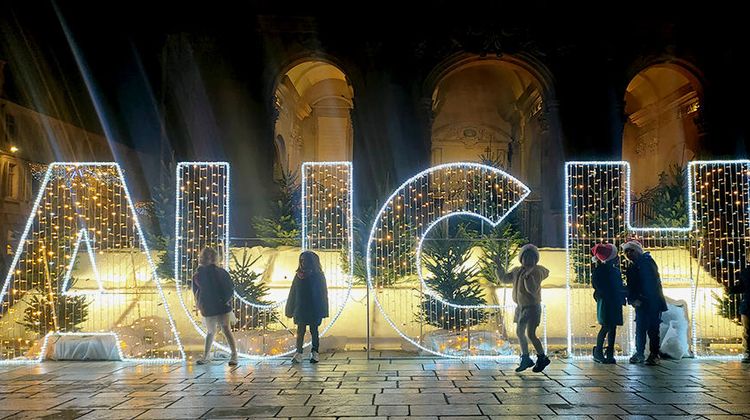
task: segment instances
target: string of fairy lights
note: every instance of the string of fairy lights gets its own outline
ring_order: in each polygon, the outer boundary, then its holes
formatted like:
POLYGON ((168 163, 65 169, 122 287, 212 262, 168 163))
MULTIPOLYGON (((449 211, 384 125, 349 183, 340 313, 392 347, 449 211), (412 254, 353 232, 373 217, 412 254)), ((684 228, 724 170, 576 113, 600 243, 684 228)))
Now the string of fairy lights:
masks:
POLYGON ((353 167, 350 161, 333 161, 331 162, 306 162, 302 164, 301 189, 302 250, 311 250, 319 255, 324 273, 326 277, 329 294, 329 310, 331 317, 324 319, 321 325, 320 336, 326 335, 342 314, 353 287, 354 254, 353 200, 353 167))
POLYGON ((122 360, 166 362, 184 359, 184 353, 152 260, 120 168, 116 163, 53 163, 48 166, 36 199, 0 294, 0 334, 2 346, 0 360, 6 363, 39 361, 47 357, 48 339, 51 335, 115 335, 122 360), (89 258, 76 258, 82 242, 89 258))
MULTIPOLYGON (((54 163, 45 167, 40 189, 0 293, 0 363, 29 363, 46 358, 54 336, 108 335, 115 337, 122 360, 168 362, 185 358, 182 345, 119 165, 112 163, 54 163)), ((737 353, 740 331, 736 321, 738 302, 725 291, 737 282, 750 242, 750 160, 691 162, 686 169, 687 225, 675 227, 633 227, 631 220, 630 168, 627 162, 567 162, 565 180, 568 349, 572 356, 589 356, 595 337, 596 312, 590 289, 591 267, 590 249, 595 243, 608 242, 618 245, 630 238, 638 238, 659 264, 667 297, 687 303, 691 349, 699 356, 731 355, 737 353)), ((526 186, 497 168, 470 162, 435 166, 409 179, 386 200, 372 225, 366 252, 368 290, 383 319, 402 337, 424 351, 441 356, 472 358, 497 357, 491 346, 481 347, 471 341, 470 331, 500 331, 508 321, 509 305, 458 305, 428 286, 423 271, 422 247, 429 231, 453 216, 475 217, 492 226, 501 222, 530 193, 526 186), (424 340, 439 326, 454 336, 435 345, 424 340)), ((236 266, 232 257, 245 249, 229 249, 230 169, 227 162, 183 162, 177 166, 174 272, 180 304, 197 332, 203 333, 189 287, 200 250, 208 245, 219 250, 225 267, 236 266)), ((354 270, 351 162, 311 162, 303 164, 301 174, 302 248, 320 253, 331 293, 331 318, 322 326, 325 334, 341 315, 351 291, 354 270)), ((239 322, 234 326, 242 356, 258 358, 283 356, 294 351, 294 338, 287 327, 293 323, 278 310, 284 299, 257 303, 238 293, 232 303, 239 322)), ((620 331, 618 355, 633 351, 632 321, 620 331)), ((254 258, 260 251, 247 248, 254 258)))
MULTIPOLYGON (((628 163, 619 161, 571 162, 566 163, 566 246, 568 306, 568 352, 575 357, 588 356, 595 341, 596 308, 591 296, 591 249, 595 243, 612 243, 617 246, 631 238, 639 239, 659 265, 666 296, 676 303, 685 302, 687 307, 691 351, 698 356, 730 355, 737 352, 737 303, 725 293, 727 287, 736 283, 739 272, 745 265, 745 256, 750 236, 748 220, 750 203, 749 162, 744 160, 729 161, 698 161, 689 163, 687 170, 687 225, 675 227, 634 227, 631 222, 630 168, 628 163)), ((634 322, 627 322, 616 341, 623 345, 617 349, 620 356, 634 351, 634 322)), ((633 311, 628 307, 629 321, 633 321, 633 311)), ((627 262, 621 257, 623 273, 627 262)))
MULTIPOLYGON (((406 340, 423 351, 440 356, 470 358, 496 358, 516 355, 498 355, 497 350, 503 343, 491 342, 481 346, 472 344, 470 330, 478 330, 499 332, 503 327, 511 308, 497 305, 463 305, 452 302, 450 298, 430 289, 421 276, 421 251, 425 236, 436 224, 453 216, 471 216, 497 226, 531 192, 525 185, 498 168, 476 163, 452 163, 434 167, 420 173, 404 182, 385 202, 376 216, 368 241, 366 259, 368 290, 383 319, 406 340), (442 329, 453 334, 450 339, 432 343, 427 342, 430 334, 442 329), (419 282, 419 287, 412 287, 415 276, 419 282)), ((489 340, 497 340, 498 335, 493 335, 489 340)))
MULTIPOLYGON (((197 266, 198 257, 203 247, 214 247, 223 257, 223 265, 232 273, 238 262, 249 251, 251 261, 261 256, 262 250, 229 246, 230 166, 225 162, 181 162, 176 168, 175 273, 177 289, 181 305, 196 332, 205 337, 205 332, 190 289, 190 282, 197 266)), ((335 316, 323 322, 322 336, 340 315, 351 288, 351 273, 341 269, 341 253, 352 264, 352 179, 351 162, 303 163, 301 186, 302 230, 303 249, 312 249, 321 255, 330 290, 342 289, 345 293, 332 293, 329 302, 335 316)), ((288 328, 294 323, 279 310, 285 299, 270 301, 253 300, 242 294, 241 279, 234 279, 236 290, 232 305, 238 321, 233 327, 240 357, 249 358, 266 358, 283 356, 295 351, 294 333, 288 328)), ((268 267, 259 262, 251 270, 262 274, 268 267)), ((215 344, 221 351, 230 351, 224 340, 215 344)), ((264 281, 259 278, 251 281, 264 281)))

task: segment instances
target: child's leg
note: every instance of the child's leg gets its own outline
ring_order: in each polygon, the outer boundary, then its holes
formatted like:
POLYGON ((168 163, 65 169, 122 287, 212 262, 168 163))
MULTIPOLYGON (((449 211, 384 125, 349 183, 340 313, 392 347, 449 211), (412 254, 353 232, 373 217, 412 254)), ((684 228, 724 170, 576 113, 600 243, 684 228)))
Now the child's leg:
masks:
POLYGON ((297 349, 297 353, 302 353, 303 351, 304 338, 306 329, 306 325, 304 324, 298 324, 297 327, 296 345, 297 349))
POLYGON ((309 329, 310 329, 311 336, 312 340, 312 347, 311 351, 316 352, 320 351, 319 350, 319 329, 318 331, 319 326, 317 325, 310 325, 309 329))
POLYGON ((235 339, 232 332, 229 324, 221 324, 222 331, 226 338, 230 348, 231 352, 231 358, 236 360, 237 356, 237 352, 235 339))
POLYGON ((536 332, 537 326, 533 323, 529 323, 527 326, 527 335, 529 340, 530 340, 534 347, 538 356, 544 355, 545 353, 541 340, 537 337, 536 332))
POLYGON ((215 332, 211 331, 212 332, 207 332, 205 340, 205 343, 203 359, 206 360, 208 359, 214 339, 215 335, 215 332))
POLYGON ((516 331, 520 346, 522 355, 528 355, 529 353, 528 345, 528 341, 525 334, 527 325, 525 319, 519 319, 517 325, 516 331))
POLYGON ((661 322, 659 314, 653 314, 650 319, 647 331, 647 335, 649 340, 650 355, 653 355, 653 357, 658 356, 660 351, 660 324, 661 322))
POLYGON ((599 349, 603 349, 604 340, 609 330, 607 326, 603 325, 602 325, 597 335, 596 347, 599 349))
POLYGON ((616 330, 617 326, 615 325, 611 325, 613 326, 610 326, 607 332, 608 350, 608 354, 614 354, 614 350, 616 335, 616 330))
POLYGON ((617 325, 612 325, 607 332, 607 358, 611 359, 611 358, 615 356, 615 338, 617 338, 617 325))
POLYGON ((636 354, 640 356, 644 356, 646 341, 646 333, 648 326, 646 318, 648 314, 641 310, 636 309, 636 321, 635 338, 636 354))

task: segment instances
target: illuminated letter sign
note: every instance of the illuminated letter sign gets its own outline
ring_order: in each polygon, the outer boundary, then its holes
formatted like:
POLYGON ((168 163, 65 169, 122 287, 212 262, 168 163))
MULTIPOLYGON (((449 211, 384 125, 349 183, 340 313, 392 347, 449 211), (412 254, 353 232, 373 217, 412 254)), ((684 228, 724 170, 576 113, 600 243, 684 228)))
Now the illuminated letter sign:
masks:
MULTIPOLYGON (((214 247, 223 257, 223 264, 232 274, 239 261, 256 262, 249 270, 260 274, 270 267, 261 265, 262 251, 247 247, 229 247, 230 167, 227 162, 183 162, 178 165, 176 178, 175 269, 177 292, 183 308, 195 330, 204 338, 205 332, 195 305, 190 283, 201 250, 205 247, 214 247)), ((340 315, 351 289, 352 227, 352 167, 350 162, 312 162, 302 164, 301 200, 302 212, 302 250, 313 250, 320 256, 329 288, 329 302, 331 317, 325 320, 320 334, 324 335, 340 315), (348 272, 341 269, 342 252, 349 263, 348 272)), ((235 297, 232 304, 238 321, 233 327, 241 357, 252 358, 278 357, 295 352, 293 320, 284 317, 286 294, 279 296, 272 302, 257 302, 246 297, 236 283, 235 297)), ((287 283, 294 277, 296 265, 269 272, 269 276, 284 276, 288 278, 287 283)), ((280 252, 293 253, 291 261, 296 264, 299 250, 274 250, 278 262, 280 252)), ((215 344, 221 350, 230 351, 223 341, 215 344)), ((277 278, 269 278, 271 282, 284 281, 277 278)))
POLYGON ((2 342, 1 360, 7 363, 38 362, 45 358, 52 337, 58 337, 57 344, 71 336, 113 336, 121 360, 165 362, 184 360, 184 352, 150 253, 139 224, 120 167, 115 163, 58 163, 48 167, 0 293, 0 327, 2 342), (85 249, 88 258, 76 258, 81 248, 85 249))
MULTIPOLYGON (((697 356, 715 356, 727 352, 726 345, 740 335, 739 327, 731 319, 736 313, 738 302, 724 294, 725 287, 735 283, 741 268, 745 266, 745 254, 748 248, 750 236, 748 220, 750 160, 689 162, 687 169, 685 209, 671 208, 671 225, 662 227, 635 227, 633 211, 649 216, 649 201, 633 203, 631 199, 629 163, 620 161, 588 162, 567 162, 566 167, 566 246, 568 306, 568 351, 571 355, 589 357, 596 338, 596 305, 591 296, 591 249, 595 243, 608 242, 618 246, 630 237, 637 237, 658 263, 666 296, 678 304, 670 309, 661 328, 689 343, 697 356)), ((626 322, 617 341, 622 346, 621 353, 628 354, 634 350, 633 322, 626 322)))
POLYGON ((423 351, 442 356, 473 358, 490 358, 499 356, 491 349, 481 349, 466 342, 465 351, 459 355, 442 347, 429 345, 424 342, 425 335, 439 326, 454 334, 464 335, 466 341, 470 339, 467 330, 476 325, 494 323, 499 311, 507 311, 505 307, 489 305, 457 305, 428 287, 422 276, 421 257, 423 243, 428 232, 442 220, 459 215, 476 217, 494 226, 500 223, 531 192, 526 186, 508 174, 494 167, 473 163, 454 163, 434 167, 420 173, 403 183, 385 202, 376 216, 367 244, 366 259, 368 286, 376 304, 386 322, 406 340, 423 351), (421 280, 418 288, 404 286, 411 277, 421 280))

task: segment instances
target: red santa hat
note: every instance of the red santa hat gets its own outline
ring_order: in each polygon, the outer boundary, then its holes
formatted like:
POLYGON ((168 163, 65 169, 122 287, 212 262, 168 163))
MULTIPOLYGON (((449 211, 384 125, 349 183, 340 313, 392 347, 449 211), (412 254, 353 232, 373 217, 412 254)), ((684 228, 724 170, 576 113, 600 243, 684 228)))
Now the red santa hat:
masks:
POLYGON ((617 250, 615 246, 611 244, 607 243, 601 243, 595 245, 592 249, 592 253, 596 259, 602 262, 606 262, 614 259, 617 255, 617 250))

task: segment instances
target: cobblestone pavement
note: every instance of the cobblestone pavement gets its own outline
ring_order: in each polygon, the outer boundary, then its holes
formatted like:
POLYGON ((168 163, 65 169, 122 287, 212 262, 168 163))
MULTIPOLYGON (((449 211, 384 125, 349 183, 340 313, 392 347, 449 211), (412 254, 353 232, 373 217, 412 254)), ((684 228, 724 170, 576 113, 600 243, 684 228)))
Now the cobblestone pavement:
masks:
POLYGON ((320 364, 291 365, 288 360, 267 362, 242 361, 236 369, 217 362, 206 367, 190 364, 156 365, 109 362, 47 362, 37 365, 16 366, 0 365, 0 418, 163 419, 186 418, 337 418, 398 419, 406 417, 423 419, 552 418, 706 418, 713 419, 750 418, 750 367, 735 361, 698 360, 666 361, 657 367, 622 364, 614 366, 599 365, 589 361, 554 361, 542 375, 531 372, 514 373, 514 363, 466 362, 441 359, 399 359, 367 360, 364 352, 347 352, 326 355, 320 364))

